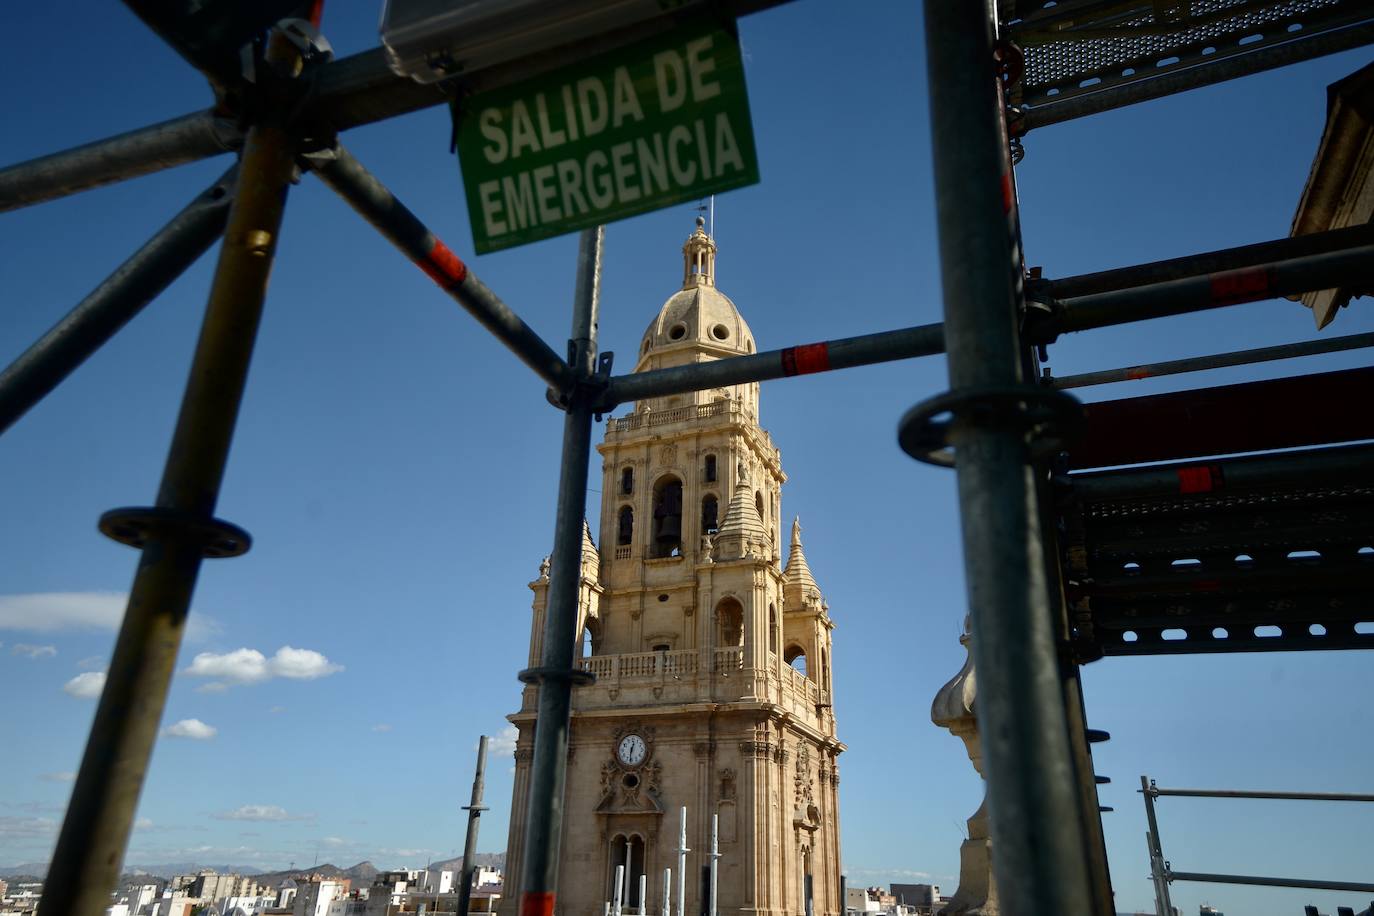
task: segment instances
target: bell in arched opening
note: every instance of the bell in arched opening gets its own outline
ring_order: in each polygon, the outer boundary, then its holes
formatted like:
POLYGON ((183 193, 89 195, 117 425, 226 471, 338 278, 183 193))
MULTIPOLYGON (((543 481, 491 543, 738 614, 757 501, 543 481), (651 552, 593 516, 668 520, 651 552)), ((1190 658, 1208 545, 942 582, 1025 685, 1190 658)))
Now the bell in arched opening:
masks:
POLYGON ((654 555, 658 557, 670 557, 680 550, 682 535, 682 483, 674 477, 667 477, 655 487, 654 512, 654 555))

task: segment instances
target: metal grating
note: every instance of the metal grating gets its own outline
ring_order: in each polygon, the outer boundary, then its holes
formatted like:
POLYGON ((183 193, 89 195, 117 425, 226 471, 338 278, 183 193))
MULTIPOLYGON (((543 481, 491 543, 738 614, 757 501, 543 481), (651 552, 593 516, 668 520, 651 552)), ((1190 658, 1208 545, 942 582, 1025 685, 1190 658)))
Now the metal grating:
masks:
MULTIPOLYGON (((1374 29, 1374 7, 1365 0, 1197 0, 1157 4, 1114 0, 1075 3, 1071 0, 1056 5, 1024 4, 1039 9, 1017 9, 1022 18, 1006 26, 1006 34, 1024 50, 1024 77, 1019 87, 1012 87, 1010 101, 1027 106, 1032 125, 1067 119, 1045 110, 1085 96, 1103 96, 1091 107, 1075 106, 1069 118, 1152 97, 1157 93, 1112 93, 1124 86, 1154 80, 1168 74, 1230 61, 1233 72, 1216 76, 1222 79, 1368 42, 1374 29), (1285 46, 1282 58, 1266 62, 1260 52, 1285 46), (1254 60, 1252 69, 1243 65, 1245 60, 1254 60)), ((1217 80, 1204 76, 1196 86, 1217 80)), ((1164 91, 1177 91, 1190 85, 1176 85, 1164 91)))
POLYGON ((1061 557, 1073 624, 1076 653, 1082 662, 1103 656, 1338 648, 1374 648, 1374 446, 1359 446, 1058 477, 1055 482, 1061 534, 1061 557))

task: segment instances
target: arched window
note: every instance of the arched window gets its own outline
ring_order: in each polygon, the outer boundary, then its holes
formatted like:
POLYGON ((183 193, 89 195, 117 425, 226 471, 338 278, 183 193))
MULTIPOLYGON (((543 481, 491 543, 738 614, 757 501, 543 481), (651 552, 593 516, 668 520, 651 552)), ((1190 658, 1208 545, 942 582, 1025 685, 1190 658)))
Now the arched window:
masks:
POLYGON ((645 847, 643 837, 618 835, 611 841, 611 854, 609 858, 610 873, 607 877, 607 900, 615 899, 614 884, 618 866, 623 867, 621 897, 625 909, 637 909, 639 905, 639 877, 644 874, 644 859, 645 847))
POLYGON ((634 471, 632 467, 624 467, 621 472, 621 490, 622 494, 628 495, 633 493, 634 483, 634 471))
POLYGON ((633 509, 629 506, 623 506, 618 513, 617 546, 630 546, 633 542, 633 509))
POLYGON ((756 509, 761 520, 765 518, 764 512, 763 499, 761 491, 756 491, 755 501, 756 509))
POLYGON ((719 604, 716 611, 718 626, 718 646, 723 647, 731 647, 742 646, 744 641, 744 620, 743 609, 739 601, 733 598, 725 598, 719 604))
POLYGON ((704 478, 707 483, 717 481, 717 462, 715 454, 707 454, 704 460, 704 478))
POLYGON ((597 654, 601 641, 601 635, 599 619, 589 617, 583 629, 580 647, 582 658, 587 658, 597 654))
POLYGON ((769 610, 769 652, 776 654, 778 650, 778 624, 775 606, 770 603, 769 610))
POLYGON ((830 689, 830 670, 828 662, 828 652, 825 648, 821 648, 821 687, 825 689, 830 689))
POLYGON ((656 557, 681 556, 682 524, 682 483, 676 477, 666 476, 658 481, 654 487, 653 512, 653 541, 651 547, 651 556, 656 557))
POLYGON ((807 674, 807 661, 805 650, 800 646, 796 644, 790 644, 784 655, 784 661, 795 670, 805 675, 807 674))
POLYGON ((718 501, 715 495, 708 494, 702 499, 701 530, 703 534, 714 534, 718 529, 718 501))

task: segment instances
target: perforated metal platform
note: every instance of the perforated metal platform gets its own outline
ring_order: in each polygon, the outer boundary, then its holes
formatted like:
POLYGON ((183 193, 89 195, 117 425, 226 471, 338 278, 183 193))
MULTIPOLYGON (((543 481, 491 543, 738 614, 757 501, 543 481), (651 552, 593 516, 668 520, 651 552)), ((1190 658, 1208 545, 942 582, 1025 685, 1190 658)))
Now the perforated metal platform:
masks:
POLYGON ((1374 648, 1374 446, 1362 445, 1059 476, 1054 480, 1063 566, 1076 654, 1082 662, 1102 656, 1337 648, 1374 648))
POLYGON ((1023 81, 1010 89, 1009 102, 1026 106, 1028 124, 1038 126, 1090 114, 1164 94, 1374 42, 1374 3, 1364 0, 1170 0, 1156 3, 1113 0, 1068 0, 1054 4, 1008 0, 1000 5, 1004 35, 1021 47, 1025 56, 1023 81))

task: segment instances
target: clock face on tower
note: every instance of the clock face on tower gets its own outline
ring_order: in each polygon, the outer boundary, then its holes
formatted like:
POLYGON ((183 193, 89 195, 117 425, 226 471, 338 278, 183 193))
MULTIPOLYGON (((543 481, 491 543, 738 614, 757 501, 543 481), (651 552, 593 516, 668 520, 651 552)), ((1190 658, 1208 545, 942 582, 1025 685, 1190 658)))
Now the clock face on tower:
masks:
POLYGON ((639 734, 629 734, 622 738, 616 748, 618 760, 626 766, 636 766, 644 761, 647 751, 645 740, 639 734))

